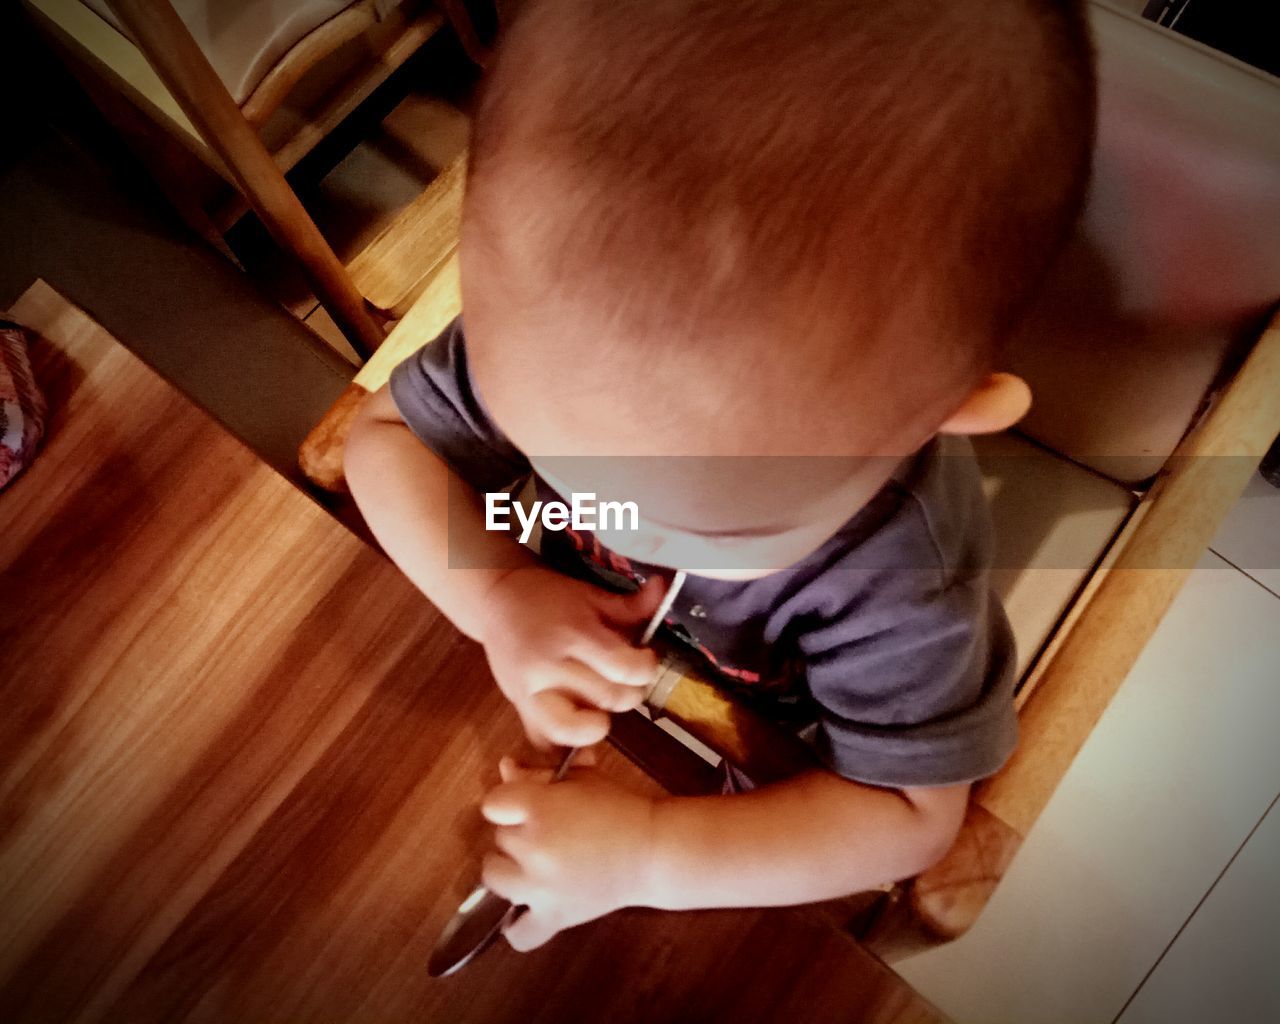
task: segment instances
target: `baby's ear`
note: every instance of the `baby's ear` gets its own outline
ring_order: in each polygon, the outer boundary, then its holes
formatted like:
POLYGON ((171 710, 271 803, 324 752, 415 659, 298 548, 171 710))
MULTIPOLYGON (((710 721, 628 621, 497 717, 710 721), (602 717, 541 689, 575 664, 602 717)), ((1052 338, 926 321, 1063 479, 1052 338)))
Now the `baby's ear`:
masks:
POLYGON ((957 409, 941 425, 938 432, 948 434, 982 434, 995 433, 1009 428, 1023 418, 1031 406, 1032 396, 1028 384, 1020 377, 1006 372, 997 372, 991 374, 977 386, 957 409))

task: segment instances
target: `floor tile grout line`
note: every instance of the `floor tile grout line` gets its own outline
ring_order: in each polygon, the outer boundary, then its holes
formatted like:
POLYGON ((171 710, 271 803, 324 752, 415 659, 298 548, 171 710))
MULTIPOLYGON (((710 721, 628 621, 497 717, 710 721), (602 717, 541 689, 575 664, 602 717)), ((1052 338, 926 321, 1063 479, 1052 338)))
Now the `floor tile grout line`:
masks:
POLYGON ((1112 1020, 1112 1024, 1119 1024, 1124 1014, 1212 893, 1267 817, 1280 803, 1280 792, 1273 798, 1193 908, 1143 976, 1125 1002, 1112 1020))
POLYGON ((1274 597, 1280 598, 1280 593, 1270 587, 1248 571, 1211 546, 1208 550, 1217 557, 1239 572, 1274 597))

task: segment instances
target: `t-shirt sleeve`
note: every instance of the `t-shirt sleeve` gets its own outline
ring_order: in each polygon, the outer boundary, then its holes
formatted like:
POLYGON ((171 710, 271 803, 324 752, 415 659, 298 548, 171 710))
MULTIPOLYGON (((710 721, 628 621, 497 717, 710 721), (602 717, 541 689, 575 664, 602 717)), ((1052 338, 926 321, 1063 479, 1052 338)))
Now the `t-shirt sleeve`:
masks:
POLYGON ((437 337, 397 366, 389 380, 390 395, 409 429, 471 487, 480 492, 497 491, 520 479, 531 470, 527 459, 500 430, 486 411, 469 374, 462 320, 458 317, 437 337))
POLYGON ((840 599, 829 603, 825 614, 798 638, 809 690, 820 712, 813 740, 821 757, 834 772, 856 781, 890 787, 937 786, 976 781, 997 771, 1016 746, 1017 726, 1013 700, 1015 657, 1011 628, 983 569, 951 577, 921 568, 869 573, 853 567, 840 599))

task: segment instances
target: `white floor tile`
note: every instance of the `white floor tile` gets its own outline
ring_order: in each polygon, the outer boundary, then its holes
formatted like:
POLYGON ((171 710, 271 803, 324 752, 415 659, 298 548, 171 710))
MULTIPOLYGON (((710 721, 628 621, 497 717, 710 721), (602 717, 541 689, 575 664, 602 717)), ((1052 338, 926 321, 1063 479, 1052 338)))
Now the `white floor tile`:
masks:
POLYGON ((909 982, 962 1024, 1086 1024, 1112 1021, 1272 800, 1280 773, 1280 747, 1273 736, 1280 708, 1280 600, 1212 554, 1206 554, 1027 841, 989 907, 972 932, 955 944, 895 965, 909 982))
POLYGON ((1259 475, 1255 473, 1241 499, 1224 521, 1210 548, 1280 596, 1280 489, 1271 485, 1259 475))
POLYGON ((1235 1024, 1272 1024, 1280 1019, 1280 972, 1277 961, 1280 937, 1280 808, 1275 804, 1122 1015, 1118 1024, 1200 1024, 1207 1021, 1228 1020, 1235 1024))

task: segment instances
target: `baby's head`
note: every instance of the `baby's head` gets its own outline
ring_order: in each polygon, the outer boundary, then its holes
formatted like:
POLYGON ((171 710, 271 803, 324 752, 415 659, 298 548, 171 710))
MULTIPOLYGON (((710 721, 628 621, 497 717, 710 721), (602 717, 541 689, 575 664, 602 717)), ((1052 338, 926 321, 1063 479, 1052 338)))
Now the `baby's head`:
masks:
POLYGON ((638 503, 643 529, 605 539, 621 554, 713 575, 756 574, 795 562, 816 548, 881 487, 897 462, 939 432, 1003 430, 1026 410, 1028 392, 1018 379, 992 373, 998 348, 1066 236, 1081 203, 1092 141, 1093 95, 1090 51, 1080 6, 1070 0, 530 0, 508 31, 477 113, 462 236, 463 293, 472 371, 489 412, 554 487, 638 503))

